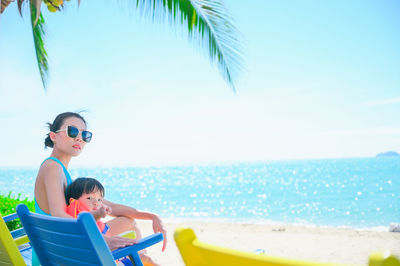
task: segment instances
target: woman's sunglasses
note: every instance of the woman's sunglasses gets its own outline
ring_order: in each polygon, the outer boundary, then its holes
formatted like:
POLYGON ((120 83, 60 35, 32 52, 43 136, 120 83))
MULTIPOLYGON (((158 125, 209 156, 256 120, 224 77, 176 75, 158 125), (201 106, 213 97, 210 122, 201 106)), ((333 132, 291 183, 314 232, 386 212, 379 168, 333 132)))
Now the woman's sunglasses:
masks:
MULTIPOLYGON (((76 138, 79 134, 80 130, 77 128, 73 126, 68 126, 64 129, 60 129, 56 131, 56 133, 60 132, 65 131, 69 137, 74 138, 76 138)), ((82 140, 87 143, 91 141, 92 137, 92 133, 88 131, 85 130, 81 132, 82 140)))

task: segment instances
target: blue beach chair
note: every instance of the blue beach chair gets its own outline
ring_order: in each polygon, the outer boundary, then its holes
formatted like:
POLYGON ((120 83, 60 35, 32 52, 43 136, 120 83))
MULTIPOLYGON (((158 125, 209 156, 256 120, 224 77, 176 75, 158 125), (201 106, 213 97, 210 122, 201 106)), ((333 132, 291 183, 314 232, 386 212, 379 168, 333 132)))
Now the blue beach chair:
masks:
POLYGON ((29 240, 25 233, 24 228, 17 229, 10 232, 7 227, 6 222, 12 221, 18 218, 17 214, 15 213, 2 217, 0 214, 0 265, 25 265, 30 263, 32 255, 32 249, 29 243, 28 244, 29 240))
POLYGON ((129 256, 135 265, 143 266, 138 253, 139 251, 159 242, 163 240, 163 236, 160 232, 139 240, 137 244, 112 251, 109 249, 97 226, 93 216, 89 213, 80 213, 77 219, 72 219, 48 216, 33 213, 28 210, 27 206, 21 203, 17 207, 17 213, 22 223, 34 249, 40 261, 43 266, 50 265, 116 265, 114 260, 129 256))

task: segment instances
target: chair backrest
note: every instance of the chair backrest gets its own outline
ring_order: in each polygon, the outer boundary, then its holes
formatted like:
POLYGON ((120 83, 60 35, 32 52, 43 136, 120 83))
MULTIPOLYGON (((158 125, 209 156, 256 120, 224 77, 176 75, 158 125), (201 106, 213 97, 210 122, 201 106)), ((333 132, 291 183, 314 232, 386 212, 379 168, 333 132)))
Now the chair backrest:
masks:
POLYGON ((378 252, 371 254, 369 261, 369 266, 400 266, 400 259, 395 256, 389 252, 387 251, 385 252, 378 252))
MULTIPOLYGON (((267 256, 263 254, 258 255, 253 253, 244 252, 210 245, 199 241, 192 229, 187 228, 187 229, 180 228, 175 231, 174 238, 186 266, 219 266, 229 265, 233 266, 237 265, 256 266, 301 266, 312 265, 316 266, 329 265, 327 264, 308 262, 267 256)), ((370 257, 368 266, 400 266, 400 259, 393 255, 387 251, 388 252, 373 253, 370 257)))
POLYGON ((206 265, 211 266, 221 266, 228 265, 233 266, 237 265, 256 266, 312 266, 333 265, 331 264, 316 263, 310 262, 305 262, 298 260, 280 258, 267 256, 263 254, 258 254, 234 250, 230 249, 207 244, 198 240, 193 230, 188 228, 189 229, 178 229, 175 231, 174 238, 183 259, 187 266, 202 266, 206 265))
POLYGON ((6 224, 1 215, 0 216, 0 265, 26 265, 23 258, 18 249, 17 245, 8 229, 6 224))
POLYGON ((106 243, 97 227, 93 216, 89 213, 83 213, 79 214, 78 219, 72 219, 48 216, 43 215, 30 212, 24 204, 17 205, 17 212, 34 249, 42 265, 115 265, 113 257, 106 243))

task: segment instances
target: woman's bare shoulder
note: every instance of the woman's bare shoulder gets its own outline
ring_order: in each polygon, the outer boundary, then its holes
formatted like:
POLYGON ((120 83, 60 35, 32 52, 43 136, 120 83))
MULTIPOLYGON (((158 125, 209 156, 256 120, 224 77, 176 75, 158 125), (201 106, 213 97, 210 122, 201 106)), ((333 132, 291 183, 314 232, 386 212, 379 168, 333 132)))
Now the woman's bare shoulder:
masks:
POLYGON ((40 166, 38 174, 38 178, 41 178, 39 177, 46 179, 46 177, 48 177, 56 175, 62 177, 63 177, 63 170, 60 164, 52 160, 47 160, 40 166))

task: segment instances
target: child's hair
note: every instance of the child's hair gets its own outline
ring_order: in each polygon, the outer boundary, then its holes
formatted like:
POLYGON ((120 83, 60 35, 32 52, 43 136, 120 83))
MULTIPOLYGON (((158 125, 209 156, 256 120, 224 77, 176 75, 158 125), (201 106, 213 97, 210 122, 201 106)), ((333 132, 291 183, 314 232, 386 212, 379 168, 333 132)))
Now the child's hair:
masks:
POLYGON ((94 192, 99 191, 103 198, 105 193, 104 188, 101 183, 97 180, 93 178, 85 177, 80 177, 73 181, 66 189, 65 193, 65 197, 67 205, 69 205, 69 201, 71 198, 75 199, 79 199, 82 195, 84 193, 88 194, 94 192))

